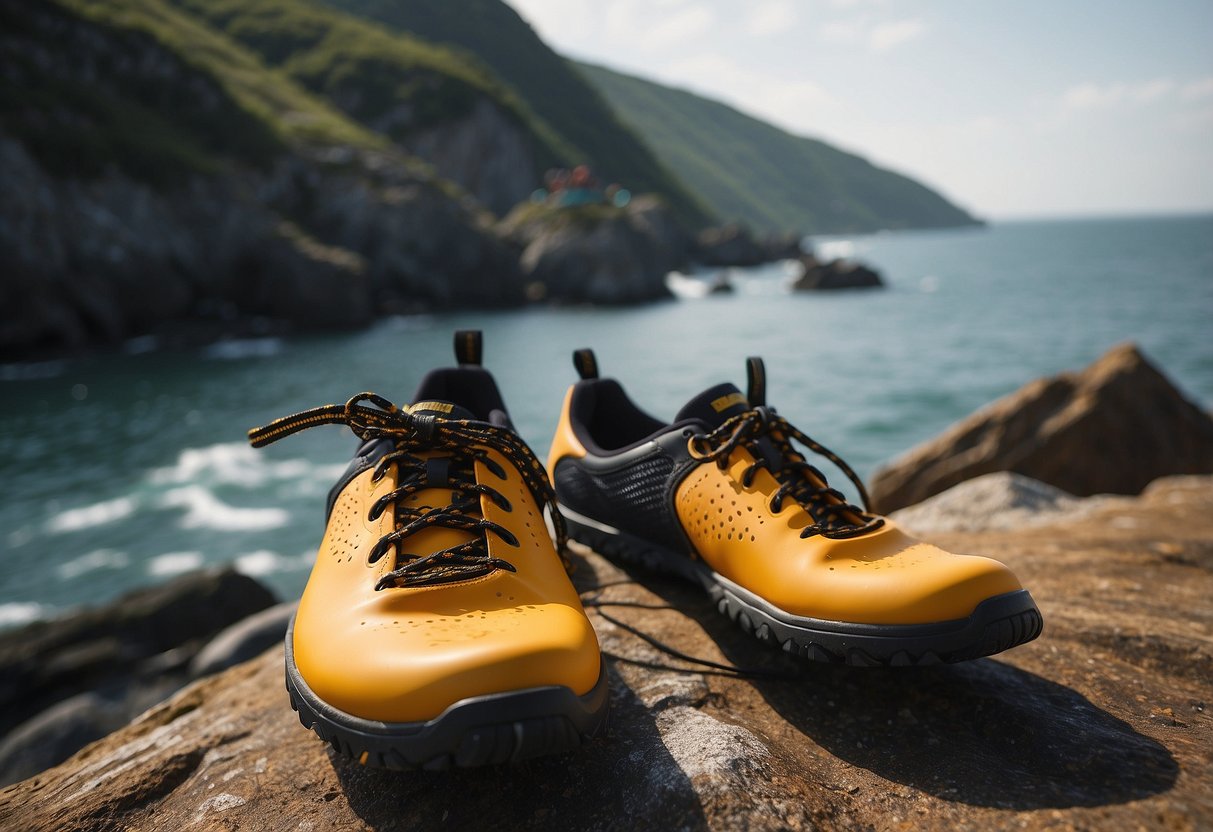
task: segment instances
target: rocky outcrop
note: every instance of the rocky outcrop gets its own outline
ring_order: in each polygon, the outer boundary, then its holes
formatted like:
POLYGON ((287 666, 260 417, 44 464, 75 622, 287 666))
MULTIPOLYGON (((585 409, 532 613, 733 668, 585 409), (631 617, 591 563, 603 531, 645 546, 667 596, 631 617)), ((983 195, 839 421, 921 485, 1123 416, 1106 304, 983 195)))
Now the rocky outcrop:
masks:
POLYGON ((1213 473, 1213 419, 1189 400, 1130 343, 1113 348, 1085 370, 1036 381, 972 414, 934 439, 920 445, 873 474, 870 490, 875 506, 884 513, 919 502, 958 483, 995 471, 1011 471, 1045 482, 1078 496, 1100 493, 1136 494, 1158 476, 1213 473))
POLYGON ((802 255, 799 234, 768 234, 755 237, 746 226, 736 223, 730 223, 725 225, 701 230, 696 237, 691 259, 704 266, 725 266, 748 267, 785 259, 794 259, 802 255))
MULTIPOLYGON (((66 759, 80 747, 109 733, 197 676, 189 664, 214 635, 275 603, 272 594, 252 579, 230 570, 207 570, 126 595, 112 603, 0 633, 0 771, 0 782, 13 782, 66 759)), ((231 665, 237 645, 226 651, 227 663, 219 645, 211 648, 203 673, 231 665)), ((274 641, 263 638, 246 645, 262 649, 274 641)), ((286 627, 284 620, 274 637, 279 640, 286 627)))
POLYGON ((401 829, 493 826, 534 829, 885 829, 1204 828, 1213 822, 1213 725, 1206 710, 1213 692, 1213 478, 1167 481, 1107 514, 1042 529, 948 534, 939 541, 958 550, 989 553, 1008 562, 1030 587, 1047 619, 1042 638, 995 658, 936 668, 880 669, 807 665, 757 642, 719 614, 695 586, 641 572, 627 573, 581 549, 576 577, 610 664, 613 709, 610 733, 571 754, 492 769, 398 773, 367 769, 337 755, 298 723, 283 689, 280 650, 200 682, 60 766, 0 792, 0 827, 35 831, 56 829, 401 829), (692 665, 657 649, 638 632, 692 656, 749 669, 750 676, 692 665))
POLYGON ((530 298, 561 302, 611 304, 626 304, 671 297, 664 279, 669 272, 685 264, 689 240, 662 202, 654 197, 636 197, 624 208, 596 204, 566 207, 523 205, 505 219, 499 228, 522 248, 520 263, 530 298))
POLYGON ((829 290, 884 287, 883 281, 876 271, 860 263, 841 259, 837 259, 823 263, 811 254, 800 257, 800 275, 793 283, 791 288, 796 291, 824 291, 829 290))
MULTIPOLYGON (((171 341, 181 322, 213 324, 218 331, 237 332, 269 320, 279 328, 345 328, 366 324, 377 314, 449 305, 493 307, 524 301, 516 252, 493 233, 491 218, 474 199, 385 142, 378 150, 367 133, 359 146, 297 140, 287 142, 230 97, 219 82, 146 33, 98 22, 54 3, 4 3, 0 7, 0 76, 6 86, 27 90, 6 106, 0 137, 0 171, 6 193, 0 211, 0 355, 18 357, 42 351, 70 349, 154 332, 171 341), (163 116, 144 132, 133 124, 163 116)), ((473 108, 470 122, 444 138, 450 154, 464 153, 489 127, 473 108)), ((486 169, 475 182, 490 190, 505 186, 486 169)), ((508 153, 492 165, 513 168, 508 153)))
MULTIPOLYGON (((437 174, 456 183, 496 214, 502 217, 518 203, 528 198, 542 176, 536 167, 528 137, 518 124, 491 101, 482 98, 473 105, 470 113, 457 120, 406 134, 398 140, 402 147, 431 164, 437 174)), ((393 114, 384 116, 386 123, 372 121, 369 126, 391 136, 396 126, 390 122, 393 114)))

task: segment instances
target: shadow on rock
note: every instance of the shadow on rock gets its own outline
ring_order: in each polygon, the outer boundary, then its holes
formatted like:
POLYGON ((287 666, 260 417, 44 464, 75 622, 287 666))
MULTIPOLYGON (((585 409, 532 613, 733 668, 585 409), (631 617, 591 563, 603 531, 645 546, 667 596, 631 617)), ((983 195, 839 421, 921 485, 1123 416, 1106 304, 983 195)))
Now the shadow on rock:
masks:
MULTIPOLYGON (((615 828, 625 818, 644 818, 648 829, 703 828, 707 824, 694 786, 666 748, 651 713, 612 670, 610 731, 575 752, 502 766, 434 772, 420 771, 397 772, 363 767, 346 757, 329 752, 330 760, 351 809, 374 829, 422 828, 445 823, 451 828, 477 828, 486 824, 499 828, 568 829, 570 817, 587 829, 615 828)), ((339 796, 334 792, 323 797, 328 801, 339 796)))
POLYGON ((801 662, 755 640, 717 612, 696 588, 637 570, 631 576, 671 605, 692 617, 716 642, 727 658, 739 667, 759 668, 795 677, 788 680, 757 679, 751 683, 771 707, 793 727, 843 761, 941 798, 973 805, 1017 809, 1088 807, 1128 802, 1168 791, 1178 778, 1178 766, 1168 750, 1067 687, 991 658, 932 668, 849 668, 801 662))

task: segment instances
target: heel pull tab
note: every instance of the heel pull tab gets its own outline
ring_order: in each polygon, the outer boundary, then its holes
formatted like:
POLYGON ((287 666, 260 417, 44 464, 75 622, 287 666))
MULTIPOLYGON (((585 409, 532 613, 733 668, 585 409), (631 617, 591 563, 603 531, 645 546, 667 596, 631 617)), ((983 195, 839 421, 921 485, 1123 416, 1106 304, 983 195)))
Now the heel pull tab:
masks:
POLYGON ((591 348, 583 348, 574 351, 573 356, 573 363, 581 379, 586 380, 598 378, 599 374, 598 367, 595 355, 591 348))
POLYGON ((766 405, 766 376, 764 362, 760 357, 748 357, 746 361, 748 385, 747 390, 747 398, 751 407, 760 407, 766 405))
POLYGON ((454 333, 454 348, 458 364, 462 366, 478 366, 482 364, 483 352, 483 336, 481 330, 459 330, 454 333))

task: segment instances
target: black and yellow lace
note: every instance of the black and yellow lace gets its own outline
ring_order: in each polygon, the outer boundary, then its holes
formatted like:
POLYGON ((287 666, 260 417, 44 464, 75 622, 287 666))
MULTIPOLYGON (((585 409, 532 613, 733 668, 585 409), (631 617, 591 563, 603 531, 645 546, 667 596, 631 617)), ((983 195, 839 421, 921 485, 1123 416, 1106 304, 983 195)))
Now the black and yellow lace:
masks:
POLYGON ((475 462, 479 462, 501 481, 507 478, 506 470, 490 456, 489 450, 498 452, 517 469, 540 510, 549 507, 555 532, 557 551, 568 570, 566 552, 567 534, 544 468, 529 447, 511 430, 476 421, 439 419, 431 415, 409 413, 375 393, 363 392, 341 405, 331 404, 290 415, 248 432, 250 444, 259 448, 302 430, 322 425, 346 425, 362 440, 388 438, 395 448, 379 460, 372 475, 375 481, 382 479, 393 465, 397 467, 397 487, 377 500, 370 509, 368 519, 374 521, 390 506, 394 506, 394 530, 381 538, 367 555, 372 564, 395 548, 395 568, 381 576, 375 589, 429 586, 473 579, 497 570, 516 571, 512 563, 489 555, 487 535, 491 533, 510 546, 520 546, 517 537, 508 529, 481 516, 479 498, 483 495, 507 512, 513 509, 506 497, 490 486, 476 481, 475 462), (470 532, 470 539, 456 546, 426 554, 405 553, 404 544, 409 537, 427 528, 444 528, 470 532), (451 489, 451 503, 444 506, 408 508, 401 503, 426 488, 451 489), (415 455, 426 451, 428 459, 415 455))
POLYGON ((871 514, 869 497, 858 475, 838 456, 796 428, 765 406, 759 406, 729 418, 711 433, 693 436, 690 447, 693 456, 703 461, 715 461, 722 470, 727 468, 734 448, 743 447, 751 452, 755 460, 742 474, 741 485, 751 487, 757 472, 765 468, 781 485, 770 497, 770 509, 776 513, 781 511, 785 500, 791 498, 805 508, 814 522, 801 531, 802 538, 818 535, 835 539, 850 538, 876 530, 884 524, 883 518, 871 514), (863 504, 862 508, 851 504, 841 492, 829 486, 825 475, 794 449, 792 439, 834 463, 856 486, 863 504), (764 437, 768 438, 777 450, 776 459, 772 460, 763 454, 757 442, 764 437))

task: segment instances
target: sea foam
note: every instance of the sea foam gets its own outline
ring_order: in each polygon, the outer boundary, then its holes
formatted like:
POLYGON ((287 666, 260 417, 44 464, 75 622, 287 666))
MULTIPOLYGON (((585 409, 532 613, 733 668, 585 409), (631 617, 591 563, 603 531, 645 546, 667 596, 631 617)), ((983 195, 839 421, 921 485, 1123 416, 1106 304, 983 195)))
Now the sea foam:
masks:
POLYGON ((188 529, 209 529, 221 531, 252 531, 279 528, 289 523, 290 515, 286 510, 278 508, 241 508, 224 503, 202 486, 193 485, 174 489, 165 494, 161 503, 162 507, 183 508, 187 511, 180 521, 180 527, 188 529))
POLYGON ((25 624, 43 617, 46 609, 44 605, 34 602, 9 602, 0 604, 0 627, 7 627, 25 624))
POLYGON ((136 511, 137 502, 132 496, 126 496, 64 511, 47 521, 46 528, 50 533, 62 533, 79 531, 114 522, 130 516, 136 511))
POLYGON ((201 553, 194 551, 184 551, 166 553, 152 558, 147 564, 147 571, 151 576, 163 577, 181 574, 197 569, 202 566, 204 560, 201 553))
POLYGON ((65 579, 73 579, 85 574, 103 569, 124 569, 129 563, 129 558, 125 553, 110 549, 97 549, 61 564, 57 568, 58 575, 65 579))

